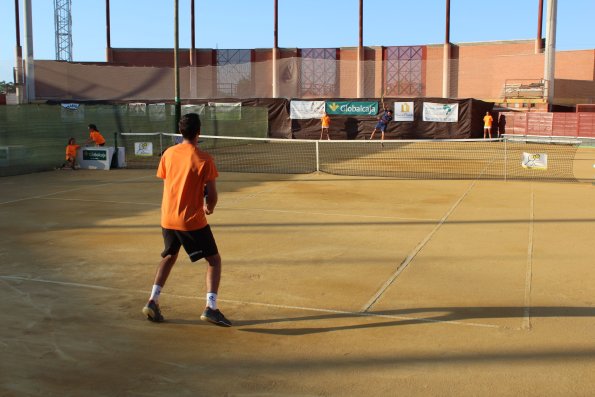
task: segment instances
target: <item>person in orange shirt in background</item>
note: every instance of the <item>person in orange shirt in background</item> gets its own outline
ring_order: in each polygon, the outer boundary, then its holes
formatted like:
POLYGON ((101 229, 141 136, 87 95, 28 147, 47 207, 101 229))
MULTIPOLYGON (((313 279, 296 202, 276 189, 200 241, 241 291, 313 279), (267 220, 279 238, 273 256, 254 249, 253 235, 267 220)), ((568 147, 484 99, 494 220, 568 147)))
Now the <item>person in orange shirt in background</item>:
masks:
POLYGON ((66 147, 66 162, 62 165, 60 169, 64 169, 67 165, 73 170, 75 170, 76 162, 76 157, 77 151, 80 147, 80 145, 77 145, 75 140, 76 139, 71 137, 68 141, 68 145, 66 147))
POLYGON ((320 140, 322 140, 325 133, 326 133, 327 139, 328 140, 330 140, 329 132, 330 122, 330 118, 325 112, 323 116, 321 119, 321 133, 320 140))
POLYGON ((86 141, 85 145, 89 143, 94 142, 96 146, 104 146, 106 141, 97 128, 95 124, 89 124, 88 127, 90 134, 90 138, 86 141))
POLYGON ((491 140, 492 136, 491 130, 492 128, 493 119, 489 112, 486 112, 486 114, 483 119, 484 123, 484 134, 483 138, 485 139, 487 134, 489 134, 489 137, 491 140))
POLYGON ((216 184, 218 173, 214 161, 210 155, 198 149, 197 144, 200 131, 200 118, 195 112, 182 116, 178 128, 184 139, 182 143, 170 147, 162 155, 156 176, 164 180, 164 184, 161 211, 161 225, 165 249, 161 254, 162 259, 159 263, 150 297, 142 311, 151 322, 164 322, 159 305, 160 293, 177 259, 179 251, 182 246, 193 263, 205 257, 208 264, 206 276, 206 307, 200 318, 220 326, 231 327, 231 322, 217 309, 217 296, 221 274, 221 260, 216 243, 206 217, 213 213, 218 199, 216 184), (208 193, 205 201, 205 186, 208 193))

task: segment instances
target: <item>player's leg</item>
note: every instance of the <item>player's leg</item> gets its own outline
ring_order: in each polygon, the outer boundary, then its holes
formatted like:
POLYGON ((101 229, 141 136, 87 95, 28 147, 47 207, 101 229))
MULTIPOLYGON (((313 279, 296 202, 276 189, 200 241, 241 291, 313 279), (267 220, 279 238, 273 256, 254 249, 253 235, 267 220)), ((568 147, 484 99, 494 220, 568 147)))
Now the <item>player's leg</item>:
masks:
MULTIPOLYGON (((212 256, 205 258, 208 264, 206 274, 206 288, 209 293, 217 294, 220 282, 221 274, 221 258, 219 254, 217 254, 212 256)), ((207 300, 207 304, 211 303, 212 299, 207 300)), ((216 302, 213 308, 216 309, 216 302)))
POLYGON ((216 254, 205 258, 208 264, 207 267, 206 277, 207 299, 207 305, 201 316, 201 320, 210 322, 219 326, 230 327, 232 324, 217 307, 217 296, 221 275, 221 258, 219 254, 216 254))
POLYGON ((150 321, 157 322, 162 322, 164 319, 161 313, 159 305, 159 299, 161 291, 164 286, 177 259, 181 243, 173 230, 166 229, 162 229, 165 249, 161 254, 162 259, 159 263, 156 270, 154 282, 149 299, 142 311, 150 321))
POLYGON ((201 229, 188 232, 178 232, 185 250, 187 251, 191 261, 194 262, 204 257, 207 262, 207 266, 205 279, 206 287, 206 306, 201 316, 201 320, 207 321, 220 326, 228 327, 232 325, 230 321, 221 313, 217 306, 217 299, 221 275, 221 258, 213 235, 209 225, 201 229))
POLYGON ((175 254, 173 255, 166 255, 160 262, 157 268, 154 284, 158 285, 163 288, 175 263, 179 254, 175 254))

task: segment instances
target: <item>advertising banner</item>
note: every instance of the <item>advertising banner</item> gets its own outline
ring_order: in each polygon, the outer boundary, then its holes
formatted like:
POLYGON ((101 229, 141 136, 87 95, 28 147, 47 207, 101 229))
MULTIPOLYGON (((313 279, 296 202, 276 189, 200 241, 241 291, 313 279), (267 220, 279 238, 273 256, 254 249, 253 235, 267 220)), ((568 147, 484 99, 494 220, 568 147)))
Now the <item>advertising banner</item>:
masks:
POLYGON ((199 104, 192 104, 190 105, 182 105, 181 108, 181 115, 184 115, 190 113, 195 113, 199 115, 199 116, 203 116, 205 111, 205 105, 199 104))
POLYGON ((62 121, 69 122, 79 122, 84 121, 85 114, 84 113, 84 106, 76 103, 61 103, 61 117, 62 121))
POLYGON ((165 103, 153 103, 155 104, 150 104, 148 105, 149 113, 149 117, 151 121, 162 121, 166 120, 166 107, 165 103))
POLYGON ((139 156, 148 157, 153 156, 153 147, 152 142, 135 142, 134 144, 135 156, 139 156))
POLYGON ((433 103, 423 102, 423 121, 438 122, 451 122, 455 123, 458 122, 458 111, 459 107, 458 103, 449 104, 437 103, 433 103))
POLYGON ((547 153, 536 153, 538 154, 528 153, 524 152, 523 155, 521 164, 523 168, 530 169, 547 170, 547 153))
POLYGON ((232 103, 210 102, 208 104, 209 107, 210 117, 213 120, 242 120, 242 106, 241 102, 232 103))
POLYGON ((414 121, 414 102, 394 102, 394 121, 414 121))
POLYGON ((290 103, 290 119, 317 119, 322 118, 325 112, 325 101, 298 101, 292 100, 290 103))
POLYGON ((82 154, 83 152, 83 160, 93 160, 106 161, 107 159, 107 151, 104 149, 83 149, 82 154))
POLYGON ((326 113, 330 115, 366 115, 370 116, 377 115, 378 111, 378 102, 337 101, 326 101, 326 113))

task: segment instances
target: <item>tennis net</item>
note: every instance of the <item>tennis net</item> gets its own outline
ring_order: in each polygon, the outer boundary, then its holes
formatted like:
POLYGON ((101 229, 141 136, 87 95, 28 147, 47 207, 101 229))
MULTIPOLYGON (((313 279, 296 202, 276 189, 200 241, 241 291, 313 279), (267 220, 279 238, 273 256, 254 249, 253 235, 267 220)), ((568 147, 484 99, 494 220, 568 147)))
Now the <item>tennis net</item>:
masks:
MULTIPOLYGON (((331 141, 211 136, 201 135, 198 146, 213 156, 219 171, 257 173, 279 173, 288 174, 321 172, 338 175, 402 178, 413 179, 492 179, 574 181, 573 162, 580 141, 572 139, 554 139, 550 138, 507 136, 495 139, 419 140, 398 140, 372 141, 367 140, 331 141)), ((181 135, 164 133, 143 134, 123 133, 122 138, 126 148, 128 166, 138 168, 157 167, 161 153, 168 147, 181 141, 181 135)))

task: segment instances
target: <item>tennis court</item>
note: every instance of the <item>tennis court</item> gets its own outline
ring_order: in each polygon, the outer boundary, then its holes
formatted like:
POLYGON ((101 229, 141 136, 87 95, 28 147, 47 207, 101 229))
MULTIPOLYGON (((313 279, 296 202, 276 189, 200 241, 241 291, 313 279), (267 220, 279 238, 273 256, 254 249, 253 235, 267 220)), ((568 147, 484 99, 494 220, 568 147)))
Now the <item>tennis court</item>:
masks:
MULTIPOLYGON (((192 265, 182 254, 160 298, 166 323, 149 323, 140 312, 149 294, 162 245, 158 219, 162 186, 153 169, 107 171, 58 171, 0 178, 0 242, 0 305, 4 319, 0 334, 0 394, 8 396, 201 396, 462 395, 587 396, 595 389, 595 269, 593 265, 595 225, 595 187, 590 182, 570 183, 470 179, 456 180, 419 180, 340 176, 318 173, 298 175, 221 172, 219 206, 209 218, 224 262, 219 306, 235 327, 222 329, 198 320, 204 304, 204 260, 192 265)), ((592 152, 580 151, 576 164, 585 179, 595 172, 592 152)))

